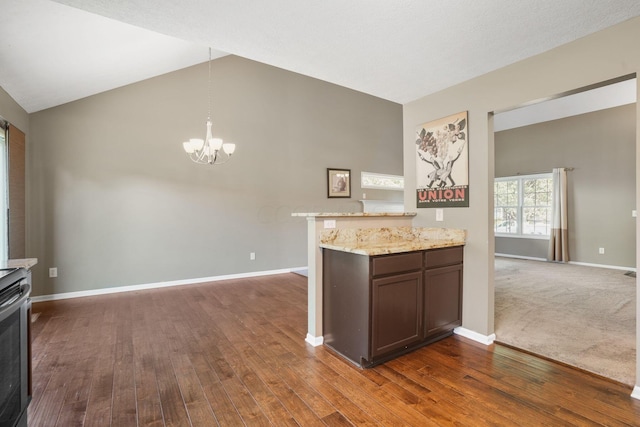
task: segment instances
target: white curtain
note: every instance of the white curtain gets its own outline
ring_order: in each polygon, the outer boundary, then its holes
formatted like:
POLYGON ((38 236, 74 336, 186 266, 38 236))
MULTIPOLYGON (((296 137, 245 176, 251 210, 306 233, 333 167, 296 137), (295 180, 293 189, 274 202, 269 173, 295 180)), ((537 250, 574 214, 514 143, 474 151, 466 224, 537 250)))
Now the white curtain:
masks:
POLYGON ((552 213, 552 220, 547 261, 565 262, 569 262, 567 219, 567 177, 565 168, 553 168, 553 190, 552 213))

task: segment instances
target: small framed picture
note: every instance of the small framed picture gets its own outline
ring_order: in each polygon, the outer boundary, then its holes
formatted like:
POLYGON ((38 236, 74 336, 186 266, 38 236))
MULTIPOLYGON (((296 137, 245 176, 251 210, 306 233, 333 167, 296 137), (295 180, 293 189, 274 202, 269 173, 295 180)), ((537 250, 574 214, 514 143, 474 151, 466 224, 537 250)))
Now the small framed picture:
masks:
POLYGON ((328 168, 327 171, 328 198, 351 198, 351 192, 350 169, 340 169, 328 168))

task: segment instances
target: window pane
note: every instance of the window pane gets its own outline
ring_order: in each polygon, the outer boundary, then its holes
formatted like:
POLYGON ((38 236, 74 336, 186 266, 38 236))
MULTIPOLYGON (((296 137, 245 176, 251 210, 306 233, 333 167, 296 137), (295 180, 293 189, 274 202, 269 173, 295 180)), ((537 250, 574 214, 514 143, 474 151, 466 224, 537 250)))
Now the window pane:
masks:
POLYGON ((536 180, 536 190, 539 192, 545 192, 549 191, 549 180, 547 179, 540 179, 536 180))
POLYGON ((550 206, 551 204, 552 193, 550 192, 542 192, 537 194, 537 205, 539 205, 550 206))
POLYGON ((497 233, 504 233, 517 234, 517 208, 496 208, 494 214, 494 223, 495 221, 494 230, 497 233))
POLYGON ((542 179, 528 179, 524 181, 524 189, 523 206, 549 206, 551 203, 551 185, 549 185, 549 179, 546 178, 542 179))
POLYGON ((523 200, 523 206, 536 206, 536 180, 529 179, 524 181, 523 186, 524 197, 523 200))
POLYGON ((524 223, 522 233, 530 235, 549 235, 550 227, 550 208, 543 207, 539 208, 523 208, 524 223))
POLYGON ((494 200, 495 206, 518 206, 518 191, 517 180, 511 180, 507 181, 503 180, 504 181, 498 181, 494 183, 494 200))

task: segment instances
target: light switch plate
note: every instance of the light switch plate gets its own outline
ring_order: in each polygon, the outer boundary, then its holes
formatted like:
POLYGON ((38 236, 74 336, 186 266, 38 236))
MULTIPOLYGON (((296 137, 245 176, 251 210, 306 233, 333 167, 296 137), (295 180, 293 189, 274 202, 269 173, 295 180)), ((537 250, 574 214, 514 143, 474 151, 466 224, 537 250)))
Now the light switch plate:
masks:
POLYGON ((436 209, 436 221, 444 221, 443 214, 443 209, 436 209))

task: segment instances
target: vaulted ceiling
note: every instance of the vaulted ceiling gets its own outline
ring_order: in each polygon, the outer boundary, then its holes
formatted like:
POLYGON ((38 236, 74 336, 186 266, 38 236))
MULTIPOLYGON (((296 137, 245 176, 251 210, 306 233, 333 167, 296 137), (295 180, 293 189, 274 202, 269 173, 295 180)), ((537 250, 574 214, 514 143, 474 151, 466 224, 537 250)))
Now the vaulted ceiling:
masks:
POLYGON ((640 15, 640 3, 636 0, 348 0, 0 0, 3 21, 0 27, 0 85, 28 112, 34 112, 206 61, 209 47, 214 48, 214 57, 233 54, 330 82, 399 103, 405 103, 550 49, 640 15))

